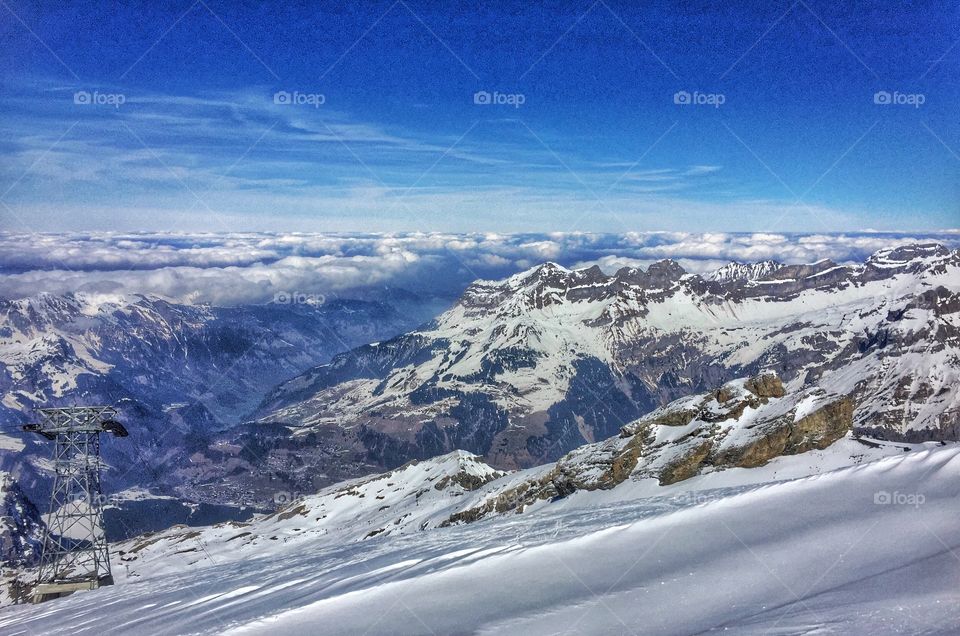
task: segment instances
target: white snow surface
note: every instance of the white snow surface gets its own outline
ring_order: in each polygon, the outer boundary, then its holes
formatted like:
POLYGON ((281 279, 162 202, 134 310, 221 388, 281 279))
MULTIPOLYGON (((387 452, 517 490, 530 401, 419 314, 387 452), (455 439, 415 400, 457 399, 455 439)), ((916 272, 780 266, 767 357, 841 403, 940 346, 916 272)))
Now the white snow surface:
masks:
MULTIPOLYGON (((760 469, 731 469, 660 488, 653 480, 631 481, 610 491, 580 492, 558 502, 544 502, 525 511, 469 524, 358 540, 343 533, 308 533, 314 517, 262 518, 246 529, 261 535, 254 546, 207 535, 226 526, 201 531, 174 550, 159 551, 127 577, 121 562, 114 564, 117 585, 36 606, 10 608, 0 613, 0 633, 47 634, 513 634, 635 633, 688 634, 713 630, 739 634, 953 634, 960 620, 956 591, 960 582, 960 497, 960 445, 944 446, 865 445, 847 437, 823 451, 778 458, 760 469)), ((359 480, 346 487, 367 490, 340 515, 368 514, 378 500, 369 498, 383 486, 423 484, 430 471, 488 473, 470 454, 456 453, 375 479, 359 480)), ((444 501, 473 495, 430 489, 434 502, 419 498, 429 517, 444 514, 444 501)), ((523 477, 524 470, 491 483, 523 477)))

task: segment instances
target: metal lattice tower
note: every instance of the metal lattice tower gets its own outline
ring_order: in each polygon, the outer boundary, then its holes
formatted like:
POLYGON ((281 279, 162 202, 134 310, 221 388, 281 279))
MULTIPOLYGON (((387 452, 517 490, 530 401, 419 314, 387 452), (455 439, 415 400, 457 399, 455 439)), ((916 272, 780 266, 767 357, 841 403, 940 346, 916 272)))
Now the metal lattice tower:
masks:
POLYGON ((114 419, 117 410, 104 406, 76 407, 39 409, 41 423, 24 425, 24 431, 35 432, 56 443, 53 455, 54 479, 49 511, 49 519, 43 545, 36 588, 34 592, 35 600, 40 601, 82 589, 89 589, 112 584, 109 556, 102 513, 100 434, 107 431, 118 437, 127 437, 127 430, 114 419))

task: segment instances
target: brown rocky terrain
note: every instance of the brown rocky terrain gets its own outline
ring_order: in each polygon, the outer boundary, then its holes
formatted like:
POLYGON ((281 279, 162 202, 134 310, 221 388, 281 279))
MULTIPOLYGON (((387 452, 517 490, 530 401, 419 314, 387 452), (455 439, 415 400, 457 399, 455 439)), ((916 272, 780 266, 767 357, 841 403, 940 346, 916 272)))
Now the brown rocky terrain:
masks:
POLYGON ((611 489, 628 479, 656 478, 661 485, 676 483, 708 471, 762 466, 776 457, 825 448, 845 435, 852 426, 853 402, 849 396, 838 395, 813 387, 788 395, 780 379, 773 373, 763 373, 754 377, 730 382, 707 394, 678 400, 623 427, 618 436, 579 448, 564 456, 545 474, 507 489, 473 507, 453 513, 447 523, 471 521, 489 514, 518 510, 537 501, 565 496, 577 491, 611 489))

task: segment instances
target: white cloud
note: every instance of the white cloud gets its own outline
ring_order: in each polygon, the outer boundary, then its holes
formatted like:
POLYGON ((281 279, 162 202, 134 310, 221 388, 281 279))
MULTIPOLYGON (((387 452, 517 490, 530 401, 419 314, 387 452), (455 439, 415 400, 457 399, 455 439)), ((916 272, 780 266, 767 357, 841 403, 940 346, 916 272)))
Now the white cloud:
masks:
POLYGON ((11 297, 78 291, 155 294, 181 301, 198 301, 229 305, 270 301, 278 291, 376 297, 385 286, 405 288, 420 292, 454 296, 475 278, 500 278, 551 259, 575 268, 597 264, 608 273, 625 266, 644 267, 659 259, 673 258, 689 271, 698 273, 712 270, 730 261, 776 260, 787 263, 812 262, 826 257, 842 263, 861 261, 876 250, 915 241, 937 241, 954 248, 960 246, 960 235, 954 232, 927 234, 831 234, 735 233, 633 232, 621 235, 579 233, 499 234, 408 233, 378 234, 289 233, 177 234, 164 233, 0 234, 0 296, 11 297))

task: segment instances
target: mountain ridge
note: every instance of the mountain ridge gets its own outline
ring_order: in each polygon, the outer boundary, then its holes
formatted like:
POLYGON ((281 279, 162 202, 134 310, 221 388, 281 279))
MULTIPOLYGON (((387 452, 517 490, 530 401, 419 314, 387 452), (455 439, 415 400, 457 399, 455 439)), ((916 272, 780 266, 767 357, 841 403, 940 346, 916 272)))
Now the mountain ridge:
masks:
POLYGON ((609 276, 596 267, 574 271, 549 262, 499 281, 476 281, 453 307, 425 327, 387 341, 358 348, 304 374, 268 394, 253 418, 262 424, 288 426, 294 437, 331 428, 354 433, 370 460, 388 465, 460 447, 486 456, 497 467, 517 467, 550 460, 583 443, 612 435, 627 421, 666 402, 736 377, 774 368, 793 389, 818 383, 855 396, 854 427, 863 432, 910 441, 956 438, 960 406, 954 378, 960 378, 960 253, 935 244, 912 244, 876 252, 861 265, 838 265, 830 261, 777 267, 760 278, 736 278, 718 281, 687 273, 673 260, 658 261, 646 269, 624 268, 609 276))

